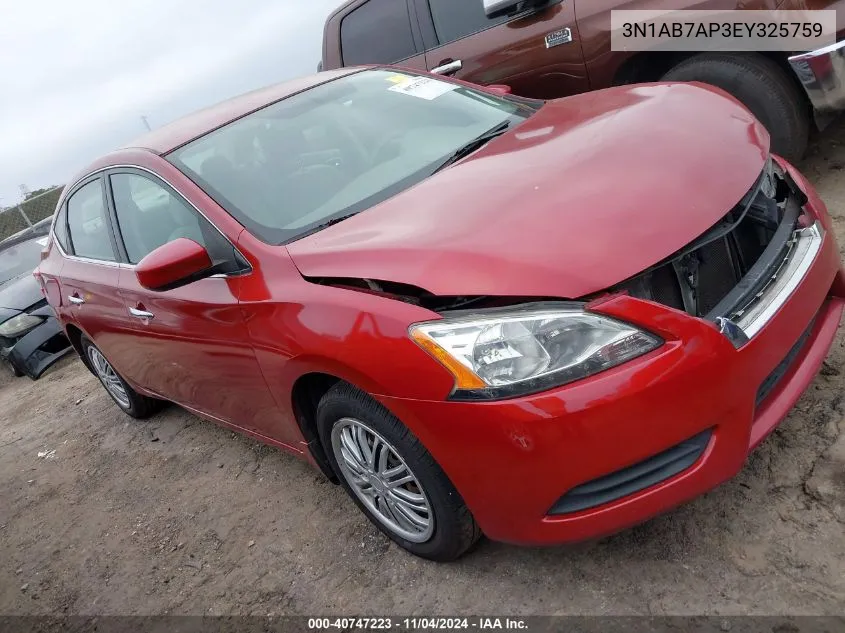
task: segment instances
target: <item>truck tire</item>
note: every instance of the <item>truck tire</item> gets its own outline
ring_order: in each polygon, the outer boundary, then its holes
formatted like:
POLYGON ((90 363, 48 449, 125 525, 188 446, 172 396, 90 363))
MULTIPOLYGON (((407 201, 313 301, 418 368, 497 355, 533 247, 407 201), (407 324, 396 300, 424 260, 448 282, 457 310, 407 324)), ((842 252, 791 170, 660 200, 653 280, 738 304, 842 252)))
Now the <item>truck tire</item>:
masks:
POLYGON ((719 87, 738 99, 760 120, 771 134, 771 150, 791 161, 798 161, 803 155, 807 146, 810 123, 810 107, 796 82, 775 62, 759 54, 723 53, 704 53, 687 59, 671 69, 663 76, 663 81, 698 81, 719 87))

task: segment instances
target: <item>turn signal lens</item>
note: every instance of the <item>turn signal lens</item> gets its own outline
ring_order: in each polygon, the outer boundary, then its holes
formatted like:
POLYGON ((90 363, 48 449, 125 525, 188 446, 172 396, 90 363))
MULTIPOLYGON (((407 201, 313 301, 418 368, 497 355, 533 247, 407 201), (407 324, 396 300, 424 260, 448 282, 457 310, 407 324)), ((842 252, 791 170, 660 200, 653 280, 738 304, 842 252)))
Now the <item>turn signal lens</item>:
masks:
POLYGON ((456 380, 456 387, 459 389, 480 389, 487 386, 484 381, 448 353, 445 349, 441 347, 423 331, 419 329, 415 329, 411 331, 411 336, 418 345, 419 345, 438 361, 453 374, 456 380))

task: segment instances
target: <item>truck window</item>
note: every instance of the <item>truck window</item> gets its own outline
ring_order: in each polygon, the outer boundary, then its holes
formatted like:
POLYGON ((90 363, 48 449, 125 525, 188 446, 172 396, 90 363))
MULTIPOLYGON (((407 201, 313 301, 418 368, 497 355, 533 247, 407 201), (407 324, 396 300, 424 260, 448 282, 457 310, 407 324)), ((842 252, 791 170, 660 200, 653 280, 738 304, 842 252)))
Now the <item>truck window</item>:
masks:
POLYGON ((408 6, 405 0, 371 0, 346 16, 341 23, 341 46, 344 65, 391 63, 405 59, 417 53, 413 40, 408 6))
POLYGON ((503 16, 496 19, 487 18, 481 0, 429 0, 430 11, 439 43, 443 45, 491 27, 508 21, 510 16, 503 16))

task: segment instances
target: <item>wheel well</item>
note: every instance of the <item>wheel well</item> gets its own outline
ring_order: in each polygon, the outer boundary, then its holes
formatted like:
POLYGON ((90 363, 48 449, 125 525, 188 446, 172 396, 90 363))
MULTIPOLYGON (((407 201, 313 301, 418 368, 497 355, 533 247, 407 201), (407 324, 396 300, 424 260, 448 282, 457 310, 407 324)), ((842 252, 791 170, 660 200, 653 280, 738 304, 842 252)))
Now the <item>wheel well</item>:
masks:
MULTIPOLYGON (((701 53, 687 52, 654 52, 644 51, 631 56, 620 66, 615 75, 613 85, 624 85, 633 83, 657 81, 671 69, 680 63, 701 53)), ((807 106, 811 104, 798 78, 790 67, 787 54, 775 51, 768 52, 758 52, 753 54, 764 56, 777 64, 797 87, 807 106)), ((744 53, 736 53, 740 55, 744 53)))
POLYGON ((615 74, 613 82, 614 86, 636 83, 657 81, 667 72, 682 61, 692 56, 694 53, 676 52, 652 52, 644 51, 633 55, 624 61, 615 74))
POLYGON ((790 66, 787 53, 772 51, 764 52, 757 53, 766 57, 777 64, 784 72, 791 82, 796 87, 806 110, 811 117, 814 109, 804 87, 796 74, 790 66))
POLYGON ((292 392, 292 404, 295 417, 301 431, 308 445, 312 455, 322 471, 332 482, 338 483, 337 477, 331 467, 319 438, 316 421, 316 413, 319 402, 323 395, 336 384, 340 382, 339 378, 323 373, 312 373, 301 376, 295 383, 292 392))
POLYGON ((71 344, 86 367, 93 373, 94 373, 91 367, 89 366, 88 361, 82 349, 81 340, 83 333, 79 328, 73 325, 66 325, 66 334, 71 344))
MULTIPOLYGON (((613 85, 617 86, 643 82, 659 81, 668 71, 684 61, 702 53, 684 52, 641 52, 631 56, 620 66, 615 75, 613 85)), ((796 74, 792 70, 786 53, 774 51, 751 53, 755 55, 761 55, 777 64, 795 87, 809 116, 813 114, 814 110, 808 96, 796 74)))

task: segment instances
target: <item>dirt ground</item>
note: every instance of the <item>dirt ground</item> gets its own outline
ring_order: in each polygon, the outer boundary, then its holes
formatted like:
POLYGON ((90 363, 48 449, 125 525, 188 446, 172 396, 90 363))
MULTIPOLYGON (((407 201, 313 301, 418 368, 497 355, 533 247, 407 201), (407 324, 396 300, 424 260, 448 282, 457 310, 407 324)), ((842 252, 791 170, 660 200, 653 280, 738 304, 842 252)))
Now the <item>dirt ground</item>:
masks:
MULTIPOLYGON (((845 372, 845 339, 841 332, 821 373, 784 423, 751 455, 744 470, 734 480, 674 512, 603 541, 549 549, 520 548, 483 541, 475 551, 453 565, 432 564, 404 553, 373 528, 343 493, 304 463, 203 421, 173 406, 143 424, 126 418, 76 359, 65 360, 37 383, 5 378, 0 386, 0 613, 7 614, 449 614, 845 614, 845 372)), ((803 167, 831 208, 841 244, 845 244, 845 120, 816 140, 803 167)))

